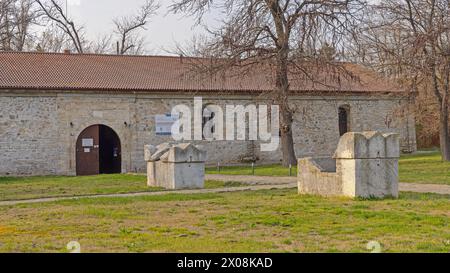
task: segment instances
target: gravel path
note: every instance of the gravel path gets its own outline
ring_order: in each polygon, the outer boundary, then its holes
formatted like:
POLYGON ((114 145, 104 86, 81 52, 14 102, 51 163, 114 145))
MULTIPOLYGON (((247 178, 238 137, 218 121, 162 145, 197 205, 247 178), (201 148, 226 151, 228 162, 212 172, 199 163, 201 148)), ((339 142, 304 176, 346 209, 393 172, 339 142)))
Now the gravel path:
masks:
MULTIPOLYGON (((297 188, 297 177, 279 177, 257 176, 231 175, 206 175, 206 180, 229 181, 233 181, 251 185, 274 185, 293 184, 297 188)), ((442 194, 450 194, 450 186, 446 185, 428 184, 401 183, 400 183, 400 191, 405 192, 431 193, 442 194)))
POLYGON ((289 184, 297 184, 297 177, 278 177, 256 176, 234 175, 206 175, 205 180, 211 180, 227 182, 237 182, 250 185, 268 185, 289 184))
POLYGON ((400 183, 400 187, 399 188, 401 192, 406 192, 427 193, 433 193, 445 195, 450 195, 450 186, 446 185, 430 184, 424 184, 404 183, 400 183))
MULTIPOLYGON (((220 175, 206 175, 207 180, 227 181, 232 181, 252 185, 274 185, 293 184, 296 188, 297 178, 295 177, 271 177, 249 176, 220 175)), ((405 192, 430 193, 441 194, 446 195, 450 195, 450 185, 428 184, 402 183, 399 184, 400 191, 405 192)))
MULTIPOLYGON (((21 204, 25 204, 42 203, 69 200, 77 200, 83 198, 120 198, 146 196, 157 196, 171 194, 193 194, 216 193, 238 192, 245 191, 252 191, 276 189, 283 189, 296 188, 297 186, 296 177, 271 177, 249 176, 210 175, 206 175, 206 180, 213 180, 227 182, 240 182, 249 186, 225 188, 209 189, 190 190, 170 191, 150 192, 121 194, 95 195, 72 197, 66 197, 46 198, 26 200, 10 201, 0 201, 0 206, 9 206, 21 204)), ((401 183, 400 186, 400 191, 405 192, 430 193, 450 195, 450 186, 446 185, 423 184, 401 183)))

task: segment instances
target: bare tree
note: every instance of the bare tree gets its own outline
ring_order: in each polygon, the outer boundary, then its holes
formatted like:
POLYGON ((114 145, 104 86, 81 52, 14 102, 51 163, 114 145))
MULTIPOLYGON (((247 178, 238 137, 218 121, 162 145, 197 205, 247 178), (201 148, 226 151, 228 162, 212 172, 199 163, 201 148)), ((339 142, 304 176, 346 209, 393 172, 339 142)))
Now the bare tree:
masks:
POLYGON ((318 58, 317 49, 322 48, 324 39, 317 39, 321 33, 329 40, 337 40, 347 30, 352 19, 352 15, 362 2, 355 0, 324 0, 320 1, 310 0, 301 1, 281 0, 227 0, 223 1, 205 0, 178 0, 171 7, 172 12, 195 15, 199 24, 207 13, 214 9, 218 9, 226 15, 219 30, 208 30, 212 37, 206 45, 202 46, 203 55, 220 61, 210 63, 208 70, 209 74, 233 67, 248 67, 250 71, 254 65, 267 66, 268 75, 275 70, 274 91, 271 96, 276 103, 280 105, 281 113, 281 137, 283 157, 283 165, 296 164, 292 127, 294 110, 289 105, 291 74, 303 75, 300 77, 314 82, 314 72, 321 68, 326 69, 337 63, 329 58, 318 58))
POLYGON ((12 6, 14 2, 13 0, 5 0, 0 2, 0 35, 1 49, 4 50, 10 50, 10 48, 12 37, 12 19, 11 21, 12 6))
POLYGON ((33 38, 30 30, 32 26, 37 24, 39 14, 33 0, 2 0, 0 3, 0 50, 11 51, 23 51, 27 44, 31 43, 33 38))
POLYGON ((26 46, 27 41, 30 37, 30 30, 33 25, 37 24, 37 20, 40 16, 32 0, 19 0, 16 7, 16 11, 14 14, 16 25, 15 43, 15 50, 20 51, 24 50, 25 44, 26 46))
POLYGON ((68 48, 69 40, 68 42, 68 37, 64 31, 58 27, 53 24, 48 25, 35 39, 35 50, 39 52, 61 52, 68 48))
POLYGON ((82 31, 82 27, 77 27, 73 20, 68 17, 61 6, 57 1, 53 0, 46 1, 44 0, 35 0, 38 4, 49 20, 52 21, 69 37, 75 49, 79 53, 84 53, 84 46, 85 42, 83 38, 82 31))
POLYGON ((112 45, 113 35, 100 36, 97 40, 89 41, 84 38, 84 31, 83 27, 77 25, 66 13, 60 0, 0 0, 0 50, 9 51, 37 50, 47 52, 60 52, 66 49, 70 49, 79 53, 91 52, 96 53, 115 53, 117 49, 118 54, 141 54, 145 52, 145 39, 138 30, 145 29, 151 16, 155 14, 160 5, 154 0, 147 0, 143 6, 139 9, 136 15, 118 18, 114 20, 116 29, 115 33, 119 36, 120 43, 112 45))
POLYGON ((450 6, 448 0, 385 0, 369 9, 370 15, 358 34, 359 55, 365 62, 369 62, 389 76, 393 76, 401 80, 404 84, 408 84, 412 90, 418 93, 420 114, 438 111, 440 143, 443 160, 450 161, 449 109, 450 69, 450 6), (433 98, 434 103, 430 103, 430 98, 433 98))
POLYGON ((112 35, 103 35, 105 36, 100 36, 95 40, 90 42, 88 47, 88 51, 92 53, 99 54, 106 54, 115 52, 114 49, 112 45, 112 35))
POLYGON ((139 10, 136 15, 120 17, 113 20, 116 29, 115 32, 119 37, 119 41, 117 43, 117 54, 122 55, 132 52, 135 54, 137 54, 143 51, 144 43, 144 38, 139 35, 138 30, 143 29, 145 30, 148 22, 151 16, 155 15, 160 6, 155 0, 147 0, 143 6, 139 10))

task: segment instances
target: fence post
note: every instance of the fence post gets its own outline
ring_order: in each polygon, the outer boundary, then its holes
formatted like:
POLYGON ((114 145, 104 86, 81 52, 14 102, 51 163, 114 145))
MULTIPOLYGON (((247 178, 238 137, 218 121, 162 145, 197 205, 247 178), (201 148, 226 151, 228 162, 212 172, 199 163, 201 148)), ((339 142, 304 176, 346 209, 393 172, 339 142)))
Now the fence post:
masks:
POLYGON ((292 164, 290 164, 289 167, 289 175, 291 178, 292 174, 292 164))
POLYGON ((221 171, 220 161, 219 163, 218 161, 217 166, 217 170, 219 174, 221 171))
POLYGON ((254 177, 255 173, 255 165, 256 164, 252 163, 252 174, 254 177))

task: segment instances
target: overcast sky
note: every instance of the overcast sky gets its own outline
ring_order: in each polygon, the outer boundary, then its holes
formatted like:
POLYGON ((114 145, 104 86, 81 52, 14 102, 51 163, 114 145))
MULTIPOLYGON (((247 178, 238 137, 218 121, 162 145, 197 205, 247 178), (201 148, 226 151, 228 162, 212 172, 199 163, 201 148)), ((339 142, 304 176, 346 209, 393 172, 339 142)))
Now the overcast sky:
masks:
MULTIPOLYGON (((87 33, 87 37, 91 40, 96 40, 96 37, 112 33, 113 31, 112 19, 119 16, 123 16, 134 13, 146 0, 68 0, 68 10, 69 16, 73 18, 76 23, 84 26, 87 33)), ((189 18, 179 15, 168 14, 168 7, 173 0, 159 0, 162 6, 157 16, 153 17, 148 26, 148 30, 141 31, 146 37, 147 47, 150 54, 168 54, 166 50, 173 51, 177 42, 182 43, 189 41, 194 34, 204 33, 203 27, 194 27, 195 23, 193 18, 189 18)), ((217 20, 212 17, 214 16, 209 16, 208 25, 212 25, 217 24, 217 20)), ((216 18, 221 17, 216 15, 216 18)))

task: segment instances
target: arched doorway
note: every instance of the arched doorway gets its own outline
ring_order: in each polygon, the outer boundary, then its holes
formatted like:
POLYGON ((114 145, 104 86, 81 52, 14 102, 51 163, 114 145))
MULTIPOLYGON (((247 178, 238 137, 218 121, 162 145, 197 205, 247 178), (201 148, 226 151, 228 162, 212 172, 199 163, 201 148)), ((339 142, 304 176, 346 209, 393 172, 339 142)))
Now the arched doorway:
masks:
POLYGON ((107 126, 103 125, 94 125, 85 129, 78 137, 76 145, 76 172, 78 176, 89 175, 108 174, 121 173, 121 145, 119 137, 114 130, 107 126))

